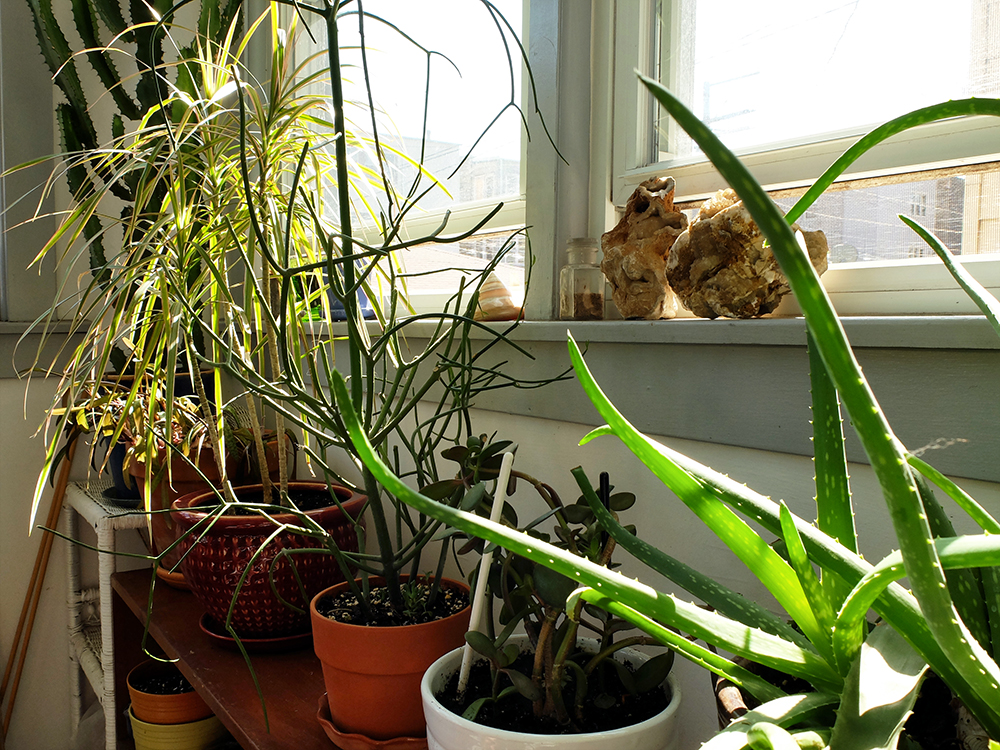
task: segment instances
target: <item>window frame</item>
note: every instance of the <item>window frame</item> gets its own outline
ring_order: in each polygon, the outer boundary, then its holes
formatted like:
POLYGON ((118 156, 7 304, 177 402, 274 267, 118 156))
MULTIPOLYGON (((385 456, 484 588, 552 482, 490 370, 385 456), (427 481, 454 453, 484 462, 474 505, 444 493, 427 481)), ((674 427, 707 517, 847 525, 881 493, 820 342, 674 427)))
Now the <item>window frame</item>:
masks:
MULTIPOLYGON (((647 163, 655 146, 650 97, 637 80, 634 71, 644 59, 647 72, 652 72, 655 56, 652 25, 656 0, 616 0, 614 12, 615 43, 609 64, 613 69, 613 105, 610 193, 612 206, 622 207, 636 187, 648 177, 668 173, 675 177, 679 188, 676 201, 700 201, 727 185, 709 162, 687 158, 670 163, 647 163)), ((937 259, 873 263, 843 264, 824 275, 824 283, 840 313, 847 315, 976 313, 977 309, 967 298, 959 303, 949 291, 958 287, 937 259)), ((887 140, 861 158, 838 182, 911 172, 1000 161, 1000 124, 995 118, 981 117, 932 123, 887 140)), ((834 134, 816 142, 773 144, 737 153, 755 177, 768 191, 807 186, 868 128, 834 134)), ((976 258, 966 266, 995 294, 1000 293, 1000 258, 982 258, 966 255, 958 259, 976 258)), ((780 307, 777 314, 795 314, 797 307, 791 304, 780 307)), ((669 0, 676 16, 677 0, 669 0)))

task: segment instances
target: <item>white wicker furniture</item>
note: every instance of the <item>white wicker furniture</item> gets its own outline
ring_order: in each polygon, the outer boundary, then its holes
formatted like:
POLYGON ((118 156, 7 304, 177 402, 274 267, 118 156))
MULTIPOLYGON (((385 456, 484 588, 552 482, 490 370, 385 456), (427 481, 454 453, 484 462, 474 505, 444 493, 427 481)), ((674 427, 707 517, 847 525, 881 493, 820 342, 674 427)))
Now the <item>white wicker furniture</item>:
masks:
POLYGON ((146 515, 119 506, 104 496, 111 483, 94 479, 88 483, 69 482, 63 506, 64 532, 73 539, 78 539, 78 519, 83 518, 94 530, 97 536, 99 579, 99 588, 80 589, 80 545, 68 545, 68 595, 70 658, 74 670, 71 682, 71 718, 74 731, 78 725, 81 715, 81 684, 78 678, 80 670, 88 678, 104 709, 106 750, 115 750, 117 746, 115 681, 111 575, 116 571, 116 534, 119 530, 140 528, 146 525, 146 515))

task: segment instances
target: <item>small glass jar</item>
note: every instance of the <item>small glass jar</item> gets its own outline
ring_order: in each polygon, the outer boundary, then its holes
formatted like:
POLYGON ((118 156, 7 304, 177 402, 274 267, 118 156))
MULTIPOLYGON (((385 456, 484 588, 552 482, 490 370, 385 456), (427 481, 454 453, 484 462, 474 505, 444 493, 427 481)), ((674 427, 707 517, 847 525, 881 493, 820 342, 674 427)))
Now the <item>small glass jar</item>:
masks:
POLYGON ((560 320, 602 320, 604 316, 604 300, 605 278, 597 263, 597 254, 600 246, 596 239, 588 238, 573 238, 567 242, 567 264, 560 270, 559 283, 560 320))

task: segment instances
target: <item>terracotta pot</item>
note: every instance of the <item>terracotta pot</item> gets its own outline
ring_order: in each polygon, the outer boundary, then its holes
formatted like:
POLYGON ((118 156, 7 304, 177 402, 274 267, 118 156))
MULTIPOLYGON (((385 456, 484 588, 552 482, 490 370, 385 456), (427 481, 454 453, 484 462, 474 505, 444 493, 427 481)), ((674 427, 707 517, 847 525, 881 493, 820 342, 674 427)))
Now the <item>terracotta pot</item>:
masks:
MULTIPOLYGON (((165 472, 162 479, 154 482, 150 492, 150 511, 168 511, 174 502, 180 498, 195 493, 206 493, 219 484, 220 476, 215 461, 214 452, 209 448, 203 448, 198 457, 198 466, 201 474, 185 461, 179 458, 172 459, 169 477, 165 472)), ((177 539, 177 531, 172 514, 164 512, 153 512, 150 518, 152 537, 152 553, 157 554, 166 549, 177 539)), ((131 462, 129 472, 134 478, 142 497, 145 497, 145 465, 137 462, 131 462)), ((163 558, 160 568, 172 570, 180 560, 181 552, 176 548, 163 558)), ((234 462, 229 462, 227 469, 234 466, 234 462)))
MULTIPOLYGON (((678 746, 678 712, 682 693, 672 673, 668 678, 671 699, 666 708, 656 716, 634 725, 604 732, 578 734, 550 735, 504 731, 472 722, 445 708, 434 696, 443 690, 449 679, 460 668, 464 649, 459 648, 435 661, 425 673, 421 683, 421 692, 427 725, 428 750, 492 750, 497 747, 506 750, 600 750, 604 748, 627 748, 631 750, 676 750, 678 746)), ((637 663, 645 661, 649 657, 632 649, 623 649, 618 656, 637 663)), ((513 636, 511 640, 524 650, 531 647, 526 636, 513 636)), ((596 640, 591 643, 596 648, 596 640)))
POLYGON ((152 724, 179 724, 202 720, 214 714, 201 697, 193 688, 187 692, 170 694, 161 694, 144 692, 136 688, 132 682, 160 676, 172 678, 180 674, 178 669, 174 664, 150 659, 139 664, 130 671, 127 677, 127 684, 134 716, 141 721, 152 724))
MULTIPOLYGON (((425 728, 420 692, 420 683, 423 673, 436 659, 463 644, 471 613, 469 606, 451 617, 423 624, 394 627, 369 627, 343 623, 328 619, 317 612, 316 601, 329 594, 337 595, 348 587, 343 583, 315 596, 310 606, 315 651, 321 662, 333 725, 342 733, 359 734, 374 740, 424 736, 425 728)), ((444 579, 441 585, 468 592, 468 587, 461 582, 444 579)), ((381 579, 371 578, 371 586, 381 585, 381 579)))
POLYGON ((144 722, 136 717, 130 708, 129 714, 136 750, 208 750, 218 745, 227 735, 225 728, 219 719, 214 715, 198 721, 181 724, 155 724, 144 722))
MULTIPOLYGON (((207 518, 208 513, 197 509, 200 504, 216 505, 216 496, 212 492, 187 495, 175 502, 173 515, 183 536, 179 546, 182 555, 190 549, 182 563, 182 570, 191 591, 217 623, 224 623, 243 573, 252 558, 281 523, 302 525, 293 514, 276 514, 273 521, 258 515, 218 517, 210 527, 206 523, 190 534, 185 533, 207 518)), ((239 636, 249 638, 272 638, 296 635, 309 631, 308 602, 316 593, 344 579, 335 558, 329 554, 294 554, 294 564, 306 594, 303 599, 295 574, 286 556, 272 567, 272 562, 282 549, 314 549, 322 546, 319 541, 288 531, 282 531, 260 552, 237 595, 231 623, 239 636), (272 589, 272 581, 282 598, 300 608, 301 613, 284 605, 272 589)), ((357 539, 353 524, 336 505, 306 512, 310 518, 332 535, 342 550, 357 551, 357 539)), ((342 487, 335 490, 351 517, 359 513, 366 498, 342 487)), ((292 482, 289 490, 328 492, 326 484, 315 482, 292 482)), ((238 496, 262 491, 259 484, 234 489, 238 496)))

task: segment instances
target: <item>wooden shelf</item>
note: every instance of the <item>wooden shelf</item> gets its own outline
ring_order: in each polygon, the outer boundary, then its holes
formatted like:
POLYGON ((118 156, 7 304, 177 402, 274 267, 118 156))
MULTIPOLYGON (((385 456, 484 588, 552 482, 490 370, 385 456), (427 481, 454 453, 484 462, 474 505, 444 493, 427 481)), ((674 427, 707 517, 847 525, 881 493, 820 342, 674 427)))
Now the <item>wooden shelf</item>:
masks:
MULTIPOLYGON (((245 750, 329 750, 336 747, 327 737, 317 720, 320 697, 325 693, 320 663, 310 645, 300 650, 274 654, 251 654, 251 660, 264 697, 271 731, 266 729, 264 715, 252 676, 241 654, 218 646, 200 628, 198 623, 203 610, 190 593, 171 589, 161 583, 155 587, 149 633, 167 656, 178 659, 181 670, 245 750)), ((139 644, 145 623, 151 576, 150 571, 132 571, 113 575, 112 582, 114 593, 116 671, 116 693, 127 696, 125 676, 131 667, 143 659, 139 644)), ((133 747, 124 725, 127 720, 123 712, 119 714, 119 748, 133 747)))

